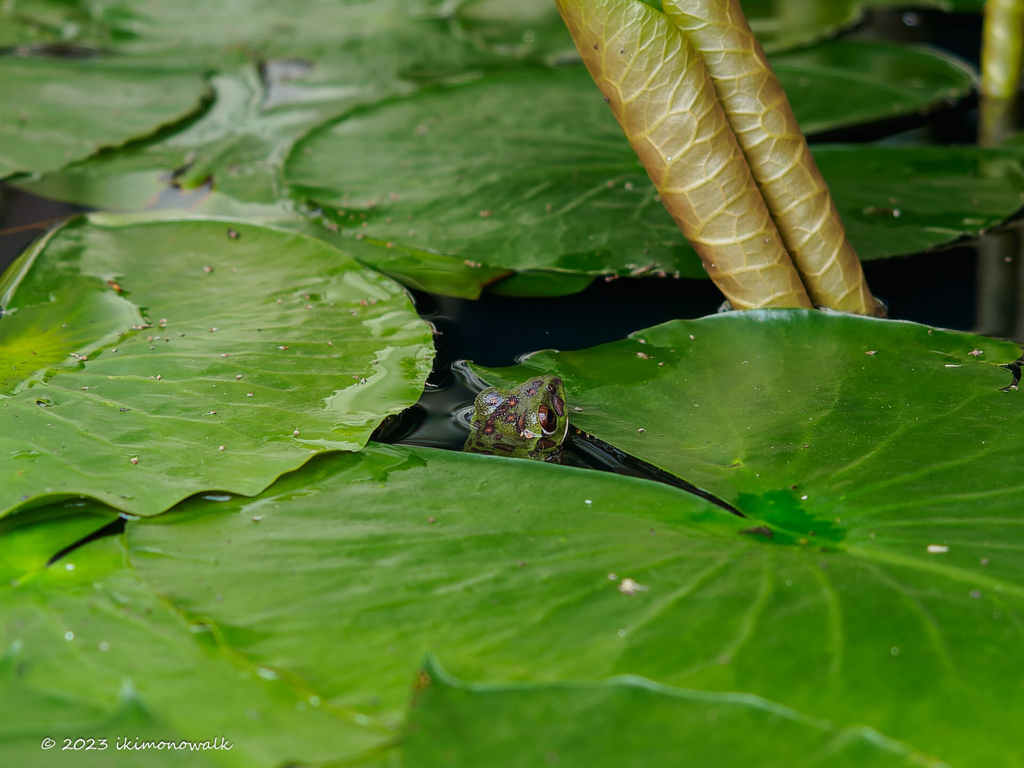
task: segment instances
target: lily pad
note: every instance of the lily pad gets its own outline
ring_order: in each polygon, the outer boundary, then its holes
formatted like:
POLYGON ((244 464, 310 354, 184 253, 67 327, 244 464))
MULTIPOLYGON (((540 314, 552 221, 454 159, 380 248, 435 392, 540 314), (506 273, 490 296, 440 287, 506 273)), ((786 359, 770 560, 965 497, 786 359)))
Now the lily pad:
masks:
POLYGON ((80 3, 63 0, 12 0, 0 6, 0 48, 28 45, 34 45, 74 41, 84 35, 90 23, 88 15, 80 3))
POLYGON ((326 760, 341 752, 356 753, 380 739, 379 733, 354 720, 350 713, 322 706, 306 692, 269 669, 254 667, 217 642, 210 626, 187 621, 138 580, 126 565, 120 538, 105 538, 82 547, 51 568, 15 586, 0 586, 0 763, 45 768, 67 765, 69 754, 78 763, 89 766, 179 766, 190 768, 225 766, 274 768, 297 759, 306 764, 326 760), (153 746, 142 750, 130 748, 145 742, 187 744, 179 750, 153 746), (207 746, 188 748, 187 741, 207 746))
POLYGON ((405 767, 502 765, 512 753, 520 764, 588 767, 609 764, 639 768, 678 765, 682 754, 687 765, 755 765, 761 768, 794 768, 823 765, 822 755, 828 755, 828 765, 917 766, 930 764, 928 758, 867 728, 844 729, 747 694, 706 692, 674 688, 629 675, 592 683, 506 684, 469 684, 451 677, 434 661, 425 667, 419 692, 410 711, 409 733, 403 745, 405 767), (736 739, 736 734, 757 734, 757 738, 736 739))
MULTIPOLYGON (((895 531, 920 525, 923 514, 945 520, 930 531, 940 546, 954 533, 975 538, 974 546, 1012 536, 1024 447, 1017 436, 1024 424, 1024 407, 1013 370, 1022 348, 1013 343, 907 323, 797 310, 724 314, 693 321, 675 321, 638 332, 625 340, 575 352, 539 352, 517 367, 478 370, 484 379, 495 384, 517 382, 543 371, 560 374, 578 411, 572 415, 576 427, 716 495, 752 518, 781 526, 796 538, 810 536, 825 547, 851 537, 844 528, 849 517, 895 531)), ((976 549, 960 548, 948 557, 930 560, 962 567, 978 562, 976 549)), ((992 574, 1002 573, 1007 564, 993 562, 992 574)), ((895 546, 893 558, 914 554, 895 546)))
MULTIPOLYGON (((363 77, 358 69, 339 72, 335 81, 328 81, 319 68, 273 60, 265 63, 261 73, 250 65, 217 74, 211 80, 216 97, 208 113, 173 132, 112 152, 104 153, 38 178, 17 180, 17 186, 45 197, 106 209, 135 210, 154 208, 188 209, 176 215, 221 216, 260 222, 311 235, 336 245, 343 244, 334 227, 324 227, 294 206, 280 179, 281 164, 290 145, 313 126, 363 100, 378 97, 385 92, 405 92, 414 87, 413 82, 383 76, 379 65, 373 77, 363 77)), ((389 248, 386 242, 348 238, 343 242, 346 252, 370 267, 395 277, 408 287, 466 298, 477 298, 484 287, 510 273, 508 269, 466 263, 465 259, 419 249, 389 248)))
MULTIPOLYGON (((557 707, 561 683, 599 683, 617 675, 634 674, 664 685, 731 696, 751 706, 779 707, 782 719, 814 720, 832 730, 874 728, 882 741, 948 764, 1012 765, 1015 724, 1024 713, 1019 685, 1024 564, 1016 554, 1020 526, 1006 510, 952 499, 935 507, 927 496, 896 511, 828 507, 828 518, 790 513, 788 529, 759 518, 743 519, 669 485, 535 462, 431 450, 372 446, 357 454, 333 454, 284 479, 256 499, 192 500, 164 515, 127 524, 129 560, 144 580, 188 616, 200 617, 250 663, 294 676, 325 701, 384 723, 401 715, 413 674, 429 649, 451 674, 473 686, 521 684, 551 688, 533 692, 536 707, 557 707), (933 555, 930 544, 949 548, 933 555)), ((594 718, 542 718, 515 732, 524 743, 605 744, 607 764, 629 764, 634 731, 607 725, 596 712, 594 718)), ((773 752, 772 730, 737 731, 729 713, 710 703, 676 710, 680 734, 700 730, 702 741, 730 749, 718 760, 735 765, 753 742, 773 752)), ((449 733, 468 749, 506 736, 525 706, 513 703, 509 721, 468 717, 452 723, 449 733)), ((972 408, 942 415, 959 423, 961 440, 974 442, 995 415, 977 413, 980 394, 972 408)), ((978 393, 1009 374, 989 364, 975 363, 978 393)), ((831 765, 864 765, 857 749, 821 758, 831 765)), ((799 736, 808 752, 823 741, 813 727, 799 736)), ((818 460, 835 465, 823 445, 818 460)), ((717 422, 726 434, 736 417, 717 422)), ((879 399, 876 411, 888 415, 888 403, 879 399)), ((791 492, 771 484, 779 498, 791 492)))
MULTIPOLYGON (((482 80, 462 87, 424 93, 364 111, 319 128, 298 143, 284 170, 296 193, 321 205, 343 232, 497 267, 627 275, 663 271, 697 278, 705 275, 698 258, 656 198, 655 190, 586 72, 575 67, 482 80)), ((982 150, 970 147, 930 148, 840 145, 816 148, 816 156, 844 217, 850 219, 850 238, 864 260, 912 252, 979 232, 1020 208, 1024 183, 1017 153, 1007 150, 982 150), (893 172, 899 166, 914 170, 914 176, 893 172)))
POLYGON ((3 85, 0 119, 0 178, 21 172, 46 172, 91 155, 103 148, 117 146, 151 134, 162 126, 176 122, 198 109, 207 93, 207 86, 202 76, 195 72, 136 69, 90 61, 0 57, 0 81, 3 85))
POLYGON ((210 203, 209 197, 225 197, 237 204, 255 203, 270 204, 278 200, 272 157, 276 146, 283 141, 288 145, 287 124, 299 121, 295 136, 304 132, 303 119, 316 121, 323 112, 307 107, 279 119, 273 114, 262 115, 264 87, 256 68, 247 66, 210 78, 215 97, 209 110, 197 119, 165 135, 65 167, 59 172, 15 183, 33 193, 73 203, 111 209, 140 210, 161 204, 161 196, 170 194, 172 186, 181 191, 177 206, 203 209, 203 213, 226 213, 210 203))
POLYGON ((154 141, 104 156, 44 183, 39 190, 79 204, 135 209, 153 204, 156 194, 167 189, 171 180, 184 191, 207 187, 213 196, 184 201, 211 214, 228 213, 217 202, 275 203, 285 196, 277 183, 281 160, 292 142, 315 125, 358 104, 410 92, 422 84, 451 76, 465 77, 484 67, 506 63, 503 58, 452 40, 447 23, 436 14, 438 0, 350 0, 326 3, 315 0, 293 0, 271 4, 249 0, 232 0, 215 3, 169 0, 144 0, 115 12, 108 3, 88 6, 91 13, 109 21, 113 28, 104 46, 121 54, 114 62, 166 64, 185 60, 194 66, 217 65, 216 102, 202 118, 154 141), (258 74, 252 60, 261 62, 258 74))
MULTIPOLYGON (((213 4, 198 0, 18 0, 8 0, 3 9, 3 19, 13 30, 25 29, 25 37, 58 38, 84 45, 93 45, 132 59, 170 65, 183 60, 211 65, 287 57, 302 57, 318 61, 333 56, 358 58, 373 50, 362 45, 383 30, 395 32, 395 18, 423 20, 423 33, 429 23, 438 29, 437 39, 450 39, 438 11, 442 0, 284 0, 272 4, 256 0, 226 0, 213 4)), ((397 61, 404 51, 398 46, 387 48, 397 61)), ((420 39, 419 51, 426 49, 429 41, 420 39)))
MULTIPOLYGON (((579 60, 574 44, 552 3, 541 0, 468 0, 459 5, 453 15, 458 30, 478 44, 511 55, 540 58, 550 63, 579 60)), ((767 51, 776 52, 807 45, 832 36, 856 23, 863 14, 862 3, 852 0, 743 0, 742 5, 749 22, 767 51)), ((637 0, 660 9, 659 0, 637 0)))
MULTIPOLYGON (((767 52, 776 53, 804 47, 832 37, 856 25, 868 9, 898 9, 927 8, 960 13, 980 13, 985 0, 740 0, 746 17, 767 52)), ((453 16, 457 32, 482 47, 489 48, 504 54, 556 63, 579 60, 576 49, 558 13, 547 0, 465 0, 455 10, 453 16)), ((636 0, 661 10, 661 0, 636 0)))
POLYGON ((0 283, 0 303, 6 310, 0 329, 0 514, 37 499, 86 495, 133 514, 157 514, 190 494, 215 488, 253 495, 321 450, 359 450, 382 419, 418 400, 434 355, 428 326, 417 317, 404 291, 392 281, 366 269, 320 241, 272 229, 213 220, 133 222, 98 216, 77 220, 49 235, 11 267, 0 283))
POLYGON ((78 501, 59 505, 53 505, 40 510, 7 516, 0 521, 0 585, 5 585, 43 571, 52 559, 65 549, 101 530, 116 519, 116 514, 108 509, 78 501))

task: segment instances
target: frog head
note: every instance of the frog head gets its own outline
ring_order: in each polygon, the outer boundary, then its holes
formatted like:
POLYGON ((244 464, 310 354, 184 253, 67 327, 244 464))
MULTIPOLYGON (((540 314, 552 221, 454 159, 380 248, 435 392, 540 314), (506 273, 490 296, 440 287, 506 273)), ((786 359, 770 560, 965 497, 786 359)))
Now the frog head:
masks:
POLYGON ((539 376, 530 379, 515 388, 504 390, 494 387, 485 389, 478 394, 475 401, 470 434, 465 447, 466 451, 558 462, 568 432, 569 422, 564 385, 558 376, 539 376))

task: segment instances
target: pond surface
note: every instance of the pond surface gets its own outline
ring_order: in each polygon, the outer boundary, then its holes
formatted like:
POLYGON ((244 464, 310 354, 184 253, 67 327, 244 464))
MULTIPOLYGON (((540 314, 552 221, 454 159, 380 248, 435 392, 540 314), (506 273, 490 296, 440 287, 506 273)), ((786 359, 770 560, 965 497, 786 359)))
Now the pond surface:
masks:
MULTIPOLYGON (((459 450, 465 440, 468 411, 478 387, 460 362, 468 360, 491 367, 512 365, 522 356, 541 349, 581 349, 624 338, 631 332, 675 319, 700 317, 719 311, 723 297, 709 280, 654 278, 598 280, 579 294, 556 298, 515 298, 485 293, 477 302, 414 291, 416 310, 437 329, 435 367, 421 401, 378 433, 383 441, 459 450)), ((1024 341, 1024 214, 980 238, 912 256, 869 262, 863 266, 873 292, 888 304, 891 318, 1024 341)), ((977 66, 982 24, 979 16, 920 12, 875 12, 850 37, 923 43, 943 48, 977 66)), ((818 136, 814 142, 975 143, 977 134, 977 99, 972 99, 925 114, 818 136)), ((0 182, 0 271, 49 226, 88 209, 38 197, 0 182)), ((655 469, 636 465, 601 445, 578 445, 579 458, 596 468, 649 476, 655 469)), ((173 189, 159 200, 160 207, 175 207, 173 189)))

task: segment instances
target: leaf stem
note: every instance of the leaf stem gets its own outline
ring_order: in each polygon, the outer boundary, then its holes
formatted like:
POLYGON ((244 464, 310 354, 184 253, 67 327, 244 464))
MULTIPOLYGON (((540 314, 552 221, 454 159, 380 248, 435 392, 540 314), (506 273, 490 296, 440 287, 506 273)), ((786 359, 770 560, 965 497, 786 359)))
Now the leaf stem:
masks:
POLYGON ((982 60, 982 93, 991 97, 1008 99, 1013 97, 1019 92, 1024 51, 1024 0, 986 0, 982 60))

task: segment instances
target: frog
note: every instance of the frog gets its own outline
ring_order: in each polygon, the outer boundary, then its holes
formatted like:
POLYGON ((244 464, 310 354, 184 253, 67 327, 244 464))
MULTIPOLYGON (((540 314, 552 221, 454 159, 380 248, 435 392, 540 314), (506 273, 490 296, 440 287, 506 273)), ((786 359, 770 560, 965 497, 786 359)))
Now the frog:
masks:
POLYGON ((568 409, 565 389, 562 379, 552 374, 532 378, 507 391, 493 386, 480 391, 475 399, 470 434, 464 446, 465 451, 490 455, 499 455, 558 463, 562 462, 563 448, 569 433, 568 409))

